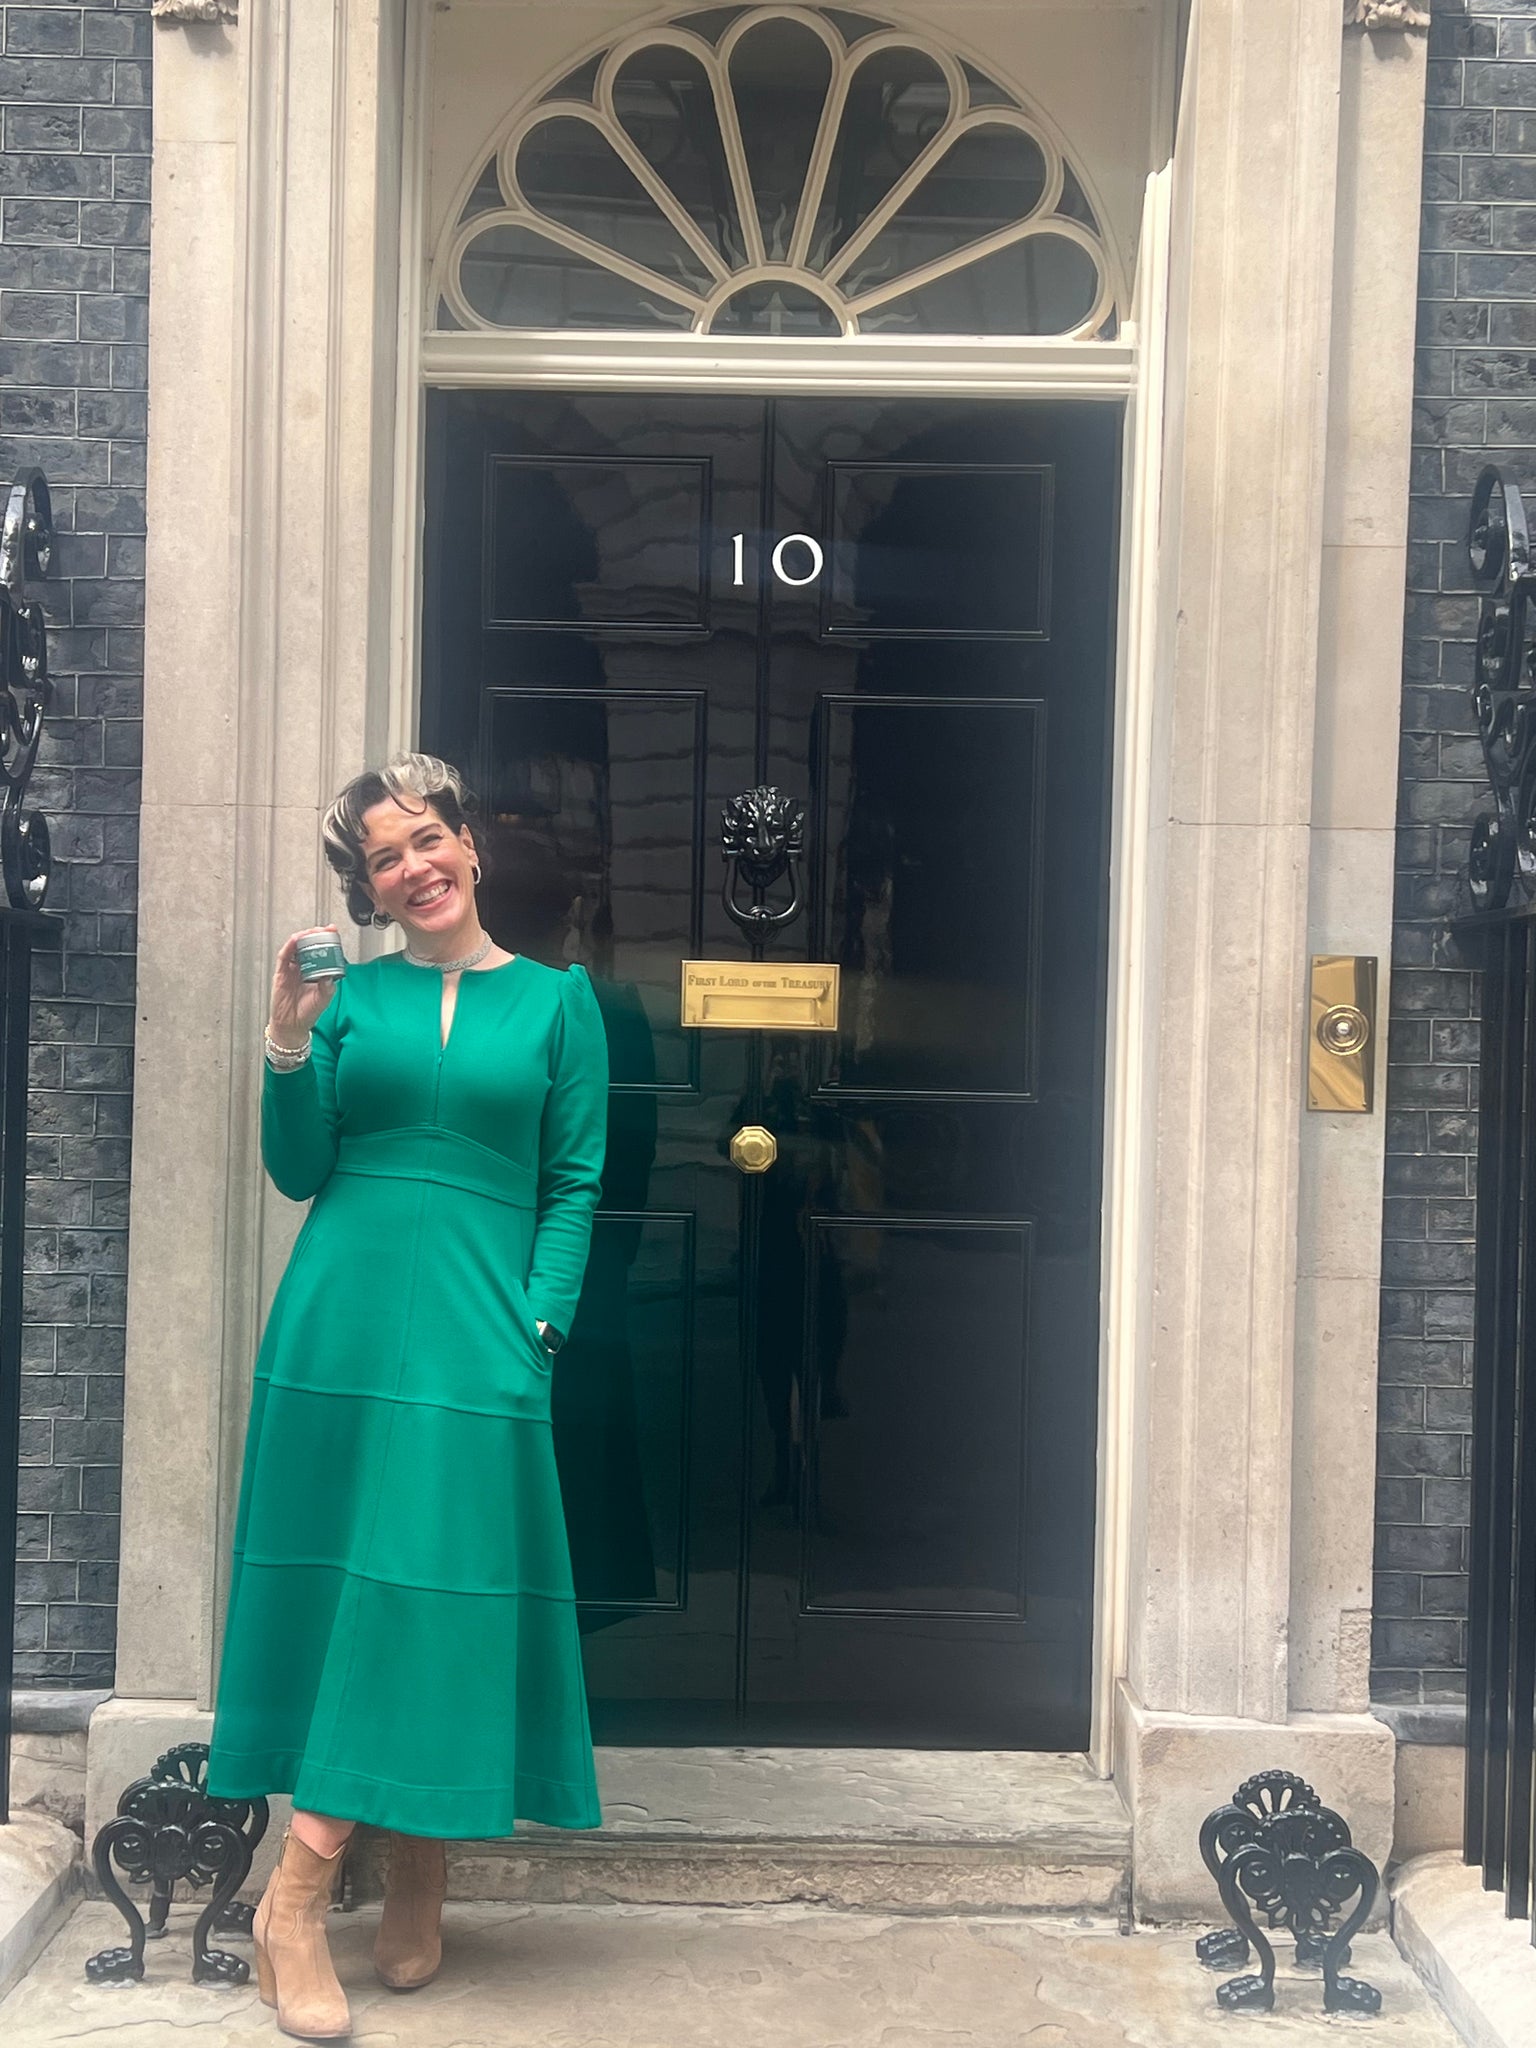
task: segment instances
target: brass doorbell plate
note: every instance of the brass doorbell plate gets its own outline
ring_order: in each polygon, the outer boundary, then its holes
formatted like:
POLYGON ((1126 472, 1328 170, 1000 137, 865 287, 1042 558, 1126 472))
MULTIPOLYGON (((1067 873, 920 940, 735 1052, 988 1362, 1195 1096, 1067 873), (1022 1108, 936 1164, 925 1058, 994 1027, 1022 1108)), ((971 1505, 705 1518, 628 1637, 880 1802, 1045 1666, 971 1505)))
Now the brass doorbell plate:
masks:
POLYGON ((1374 956, 1317 955, 1311 958, 1308 1055, 1307 1109, 1351 1113, 1368 1113, 1373 1109, 1378 961, 1374 956))

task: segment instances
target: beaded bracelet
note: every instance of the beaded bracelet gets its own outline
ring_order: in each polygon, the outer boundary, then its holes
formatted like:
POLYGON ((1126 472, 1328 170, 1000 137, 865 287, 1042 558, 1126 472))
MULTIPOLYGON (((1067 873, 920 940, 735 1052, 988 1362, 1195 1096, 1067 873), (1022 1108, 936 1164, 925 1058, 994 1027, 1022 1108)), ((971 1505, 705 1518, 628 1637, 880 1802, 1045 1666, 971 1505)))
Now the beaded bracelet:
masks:
POLYGON ((308 1061, 311 1055, 311 1040, 307 1037, 303 1047, 295 1049, 280 1046, 272 1039, 269 1029, 263 1028, 264 1052, 267 1065, 274 1071, 281 1072, 294 1071, 308 1061))

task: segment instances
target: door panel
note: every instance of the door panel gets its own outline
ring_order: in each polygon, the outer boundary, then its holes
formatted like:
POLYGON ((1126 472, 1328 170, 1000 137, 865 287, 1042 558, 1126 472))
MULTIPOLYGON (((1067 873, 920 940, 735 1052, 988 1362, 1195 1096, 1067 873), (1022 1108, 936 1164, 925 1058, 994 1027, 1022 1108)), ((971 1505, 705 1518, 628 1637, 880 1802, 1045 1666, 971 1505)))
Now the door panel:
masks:
POLYGON ((502 454, 488 463, 483 623, 490 629, 579 625, 591 630, 706 630, 710 465, 707 459, 677 461, 641 457, 624 463, 591 459, 556 461, 502 454))
POLYGON ((1051 469, 1043 466, 848 463, 832 460, 826 467, 832 574, 827 587, 822 626, 829 632, 851 632, 866 640, 888 636, 975 639, 1049 636, 1051 469))
POLYGON ((482 909, 503 944, 590 968, 609 1030, 613 1068, 608 1169, 582 1306, 554 1382, 556 1433, 598 1739, 1076 1746, 1087 1740, 1096 1358, 1106 759, 1119 420, 1110 407, 452 393, 430 401, 422 743, 461 762, 486 798, 490 853, 482 909), (731 796, 768 782, 806 806, 807 908, 767 946, 769 960, 837 960, 843 1007, 835 1035, 682 1030, 678 1020, 679 961, 752 957, 721 903, 720 811, 731 796), (779 1153, 765 1174, 739 1175, 726 1148, 744 1122, 767 1124, 779 1153))
POLYGON ((971 1227, 821 1216, 811 1233, 808 1465, 800 1606, 803 1613, 1017 1618, 1024 1606, 1017 1474, 1022 1464, 1023 1411, 1017 1362, 1028 1339, 1030 1226, 971 1227), (949 1341, 947 1302, 968 1299, 989 1341, 957 1350, 949 1341), (970 1475, 963 1491, 944 1482, 956 1470, 970 1475))
POLYGON ((1044 705, 1036 700, 861 695, 821 700, 820 843, 826 850, 820 904, 829 957, 842 963, 843 1026, 826 1054, 819 1092, 1028 1096, 1033 1095, 1038 991, 1044 705))

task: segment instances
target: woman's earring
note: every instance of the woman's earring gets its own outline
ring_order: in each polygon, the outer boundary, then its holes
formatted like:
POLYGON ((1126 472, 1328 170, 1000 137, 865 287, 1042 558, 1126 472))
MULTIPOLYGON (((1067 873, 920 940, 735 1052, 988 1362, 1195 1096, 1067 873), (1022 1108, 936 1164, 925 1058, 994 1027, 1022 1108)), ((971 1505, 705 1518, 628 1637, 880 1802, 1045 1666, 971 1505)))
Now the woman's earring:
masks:
POLYGON ((471 862, 474 886, 478 888, 481 882, 482 877, 482 873, 480 865, 477 860, 471 862))
POLYGON ((380 910, 375 910, 372 915, 371 922, 376 927, 386 927, 393 922, 391 914, 380 910))

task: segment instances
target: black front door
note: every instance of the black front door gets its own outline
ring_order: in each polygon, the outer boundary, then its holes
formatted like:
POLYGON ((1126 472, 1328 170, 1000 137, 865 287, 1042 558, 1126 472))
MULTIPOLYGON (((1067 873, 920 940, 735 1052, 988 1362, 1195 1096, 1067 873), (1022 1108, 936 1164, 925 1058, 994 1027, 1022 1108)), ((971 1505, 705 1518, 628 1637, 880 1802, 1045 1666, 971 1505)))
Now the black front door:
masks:
POLYGON ((554 1417, 597 1739, 612 1742, 780 1742, 1072 1748, 1089 1736, 1108 749, 1120 415, 1107 405, 434 393, 429 409, 422 745, 460 763, 483 796, 489 846, 484 915, 504 945, 589 968, 608 1022, 613 1078, 608 1168, 582 1307, 554 1381, 554 1417), (804 807, 803 911, 769 937, 767 959, 840 964, 838 1031, 686 1029, 679 1020, 680 962, 750 960, 751 943, 722 900, 721 812, 733 797, 766 784, 804 807), (747 1124, 768 1129, 778 1150, 766 1172, 739 1171, 729 1141, 747 1124))

